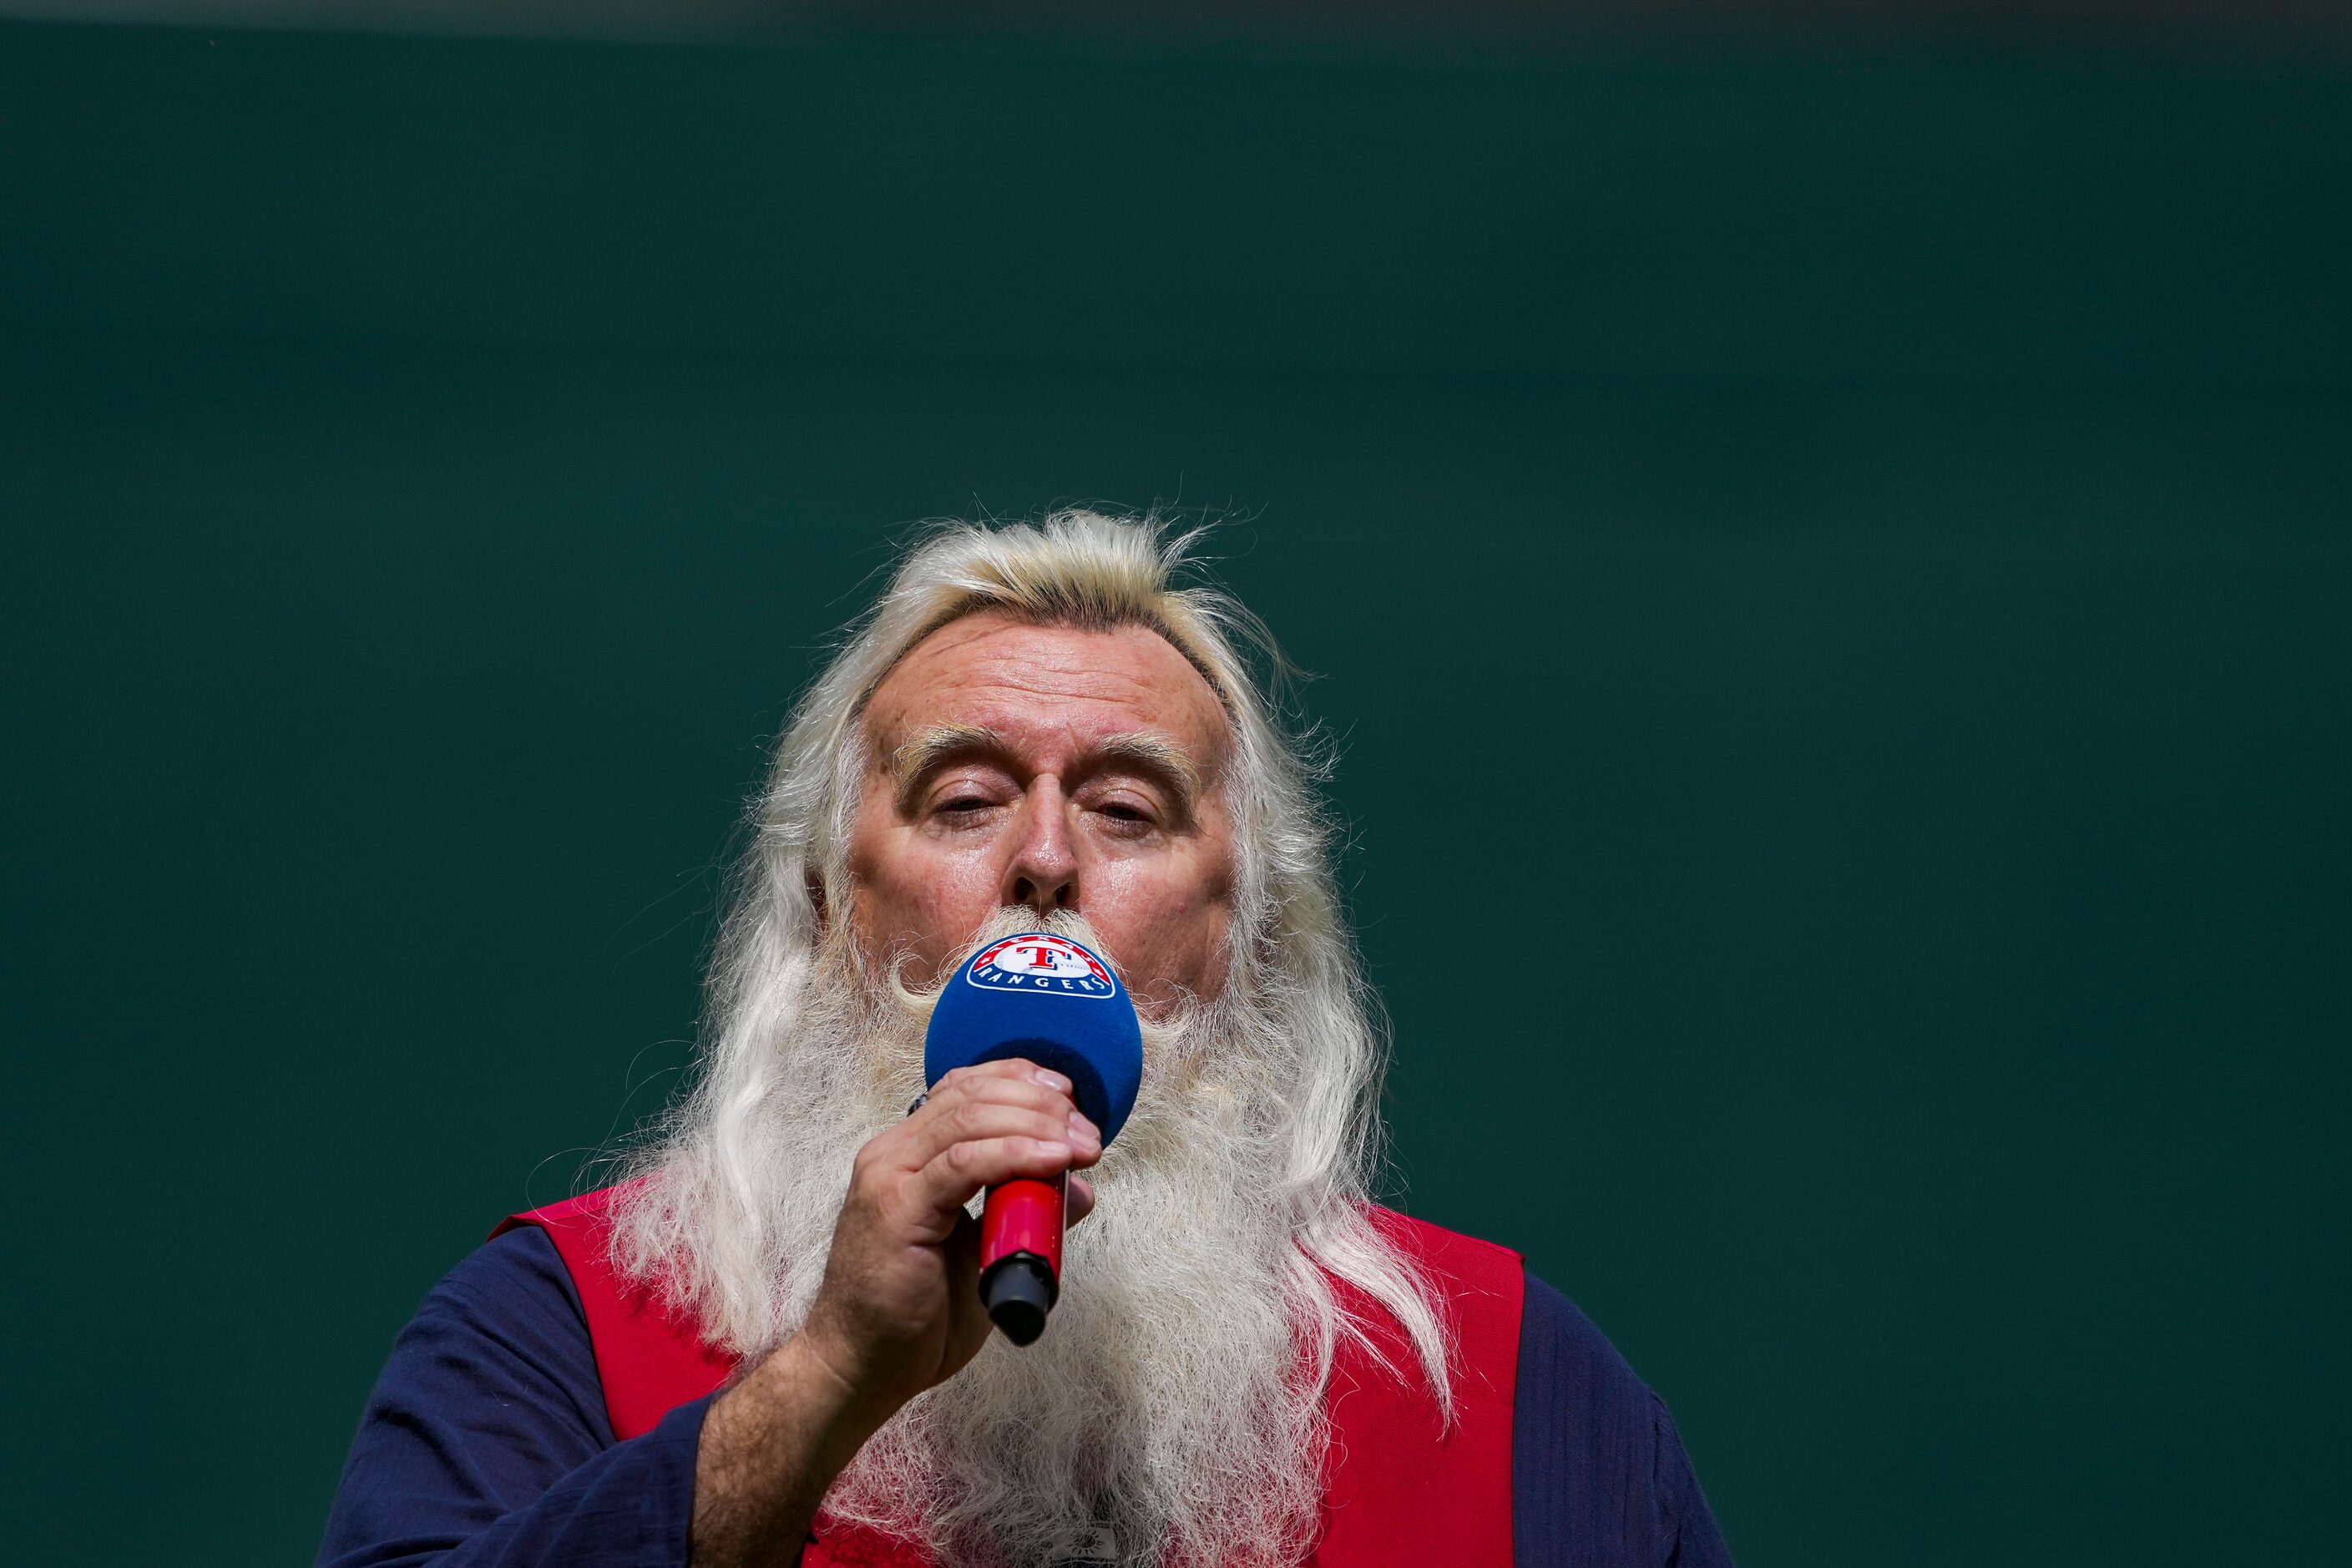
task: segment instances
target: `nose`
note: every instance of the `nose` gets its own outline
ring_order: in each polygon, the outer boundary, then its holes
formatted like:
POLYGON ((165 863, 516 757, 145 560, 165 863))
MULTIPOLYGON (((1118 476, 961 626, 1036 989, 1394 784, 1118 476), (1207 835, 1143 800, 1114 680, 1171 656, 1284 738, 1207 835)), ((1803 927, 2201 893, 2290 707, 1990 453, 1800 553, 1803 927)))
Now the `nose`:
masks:
POLYGON ((1037 778, 1027 795, 1012 857, 1006 869, 1002 902, 1005 905, 1026 905, 1043 918, 1058 909, 1076 910, 1078 906, 1077 866, 1058 782, 1050 776, 1037 778))

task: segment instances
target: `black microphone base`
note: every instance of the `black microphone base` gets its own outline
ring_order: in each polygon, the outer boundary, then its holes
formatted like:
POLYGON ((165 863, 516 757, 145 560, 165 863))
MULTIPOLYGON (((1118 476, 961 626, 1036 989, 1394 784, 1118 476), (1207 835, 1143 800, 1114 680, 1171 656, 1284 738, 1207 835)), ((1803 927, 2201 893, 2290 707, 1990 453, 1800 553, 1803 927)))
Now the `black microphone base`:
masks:
POLYGON ((1015 1251, 989 1266, 982 1273, 978 1285, 983 1305, 999 1331, 1015 1346, 1030 1345, 1040 1336, 1058 1294, 1057 1284, 1047 1263, 1034 1253, 1015 1251))

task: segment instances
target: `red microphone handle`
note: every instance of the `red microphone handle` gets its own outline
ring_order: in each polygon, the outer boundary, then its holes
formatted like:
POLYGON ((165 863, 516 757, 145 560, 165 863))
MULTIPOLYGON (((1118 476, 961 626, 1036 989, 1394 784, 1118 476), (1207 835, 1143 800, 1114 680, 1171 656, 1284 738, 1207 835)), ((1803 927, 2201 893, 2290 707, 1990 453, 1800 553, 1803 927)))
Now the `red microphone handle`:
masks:
POLYGON ((1062 1258, 1067 1173, 1047 1180, 1018 1179, 997 1184, 987 1191, 981 1225, 980 1293, 992 1320, 1013 1344, 1025 1346, 1036 1340, 1056 1299, 1062 1258))

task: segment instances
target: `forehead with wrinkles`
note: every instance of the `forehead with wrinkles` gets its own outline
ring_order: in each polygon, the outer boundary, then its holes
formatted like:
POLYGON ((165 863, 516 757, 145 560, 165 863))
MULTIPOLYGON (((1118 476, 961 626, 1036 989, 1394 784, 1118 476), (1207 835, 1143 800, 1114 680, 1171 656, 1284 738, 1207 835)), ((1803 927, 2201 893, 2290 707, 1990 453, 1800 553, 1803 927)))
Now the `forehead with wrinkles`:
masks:
POLYGON ((917 644, 876 689, 866 706, 866 724, 877 766, 895 774, 935 736, 983 731, 1041 771, 1063 766, 1100 750, 1163 743, 1188 763, 1204 783, 1219 776, 1230 752, 1230 728, 1223 705, 1201 671, 1154 630, 1134 625, 1099 630, 1035 625, 998 612, 982 612, 950 622, 917 644))

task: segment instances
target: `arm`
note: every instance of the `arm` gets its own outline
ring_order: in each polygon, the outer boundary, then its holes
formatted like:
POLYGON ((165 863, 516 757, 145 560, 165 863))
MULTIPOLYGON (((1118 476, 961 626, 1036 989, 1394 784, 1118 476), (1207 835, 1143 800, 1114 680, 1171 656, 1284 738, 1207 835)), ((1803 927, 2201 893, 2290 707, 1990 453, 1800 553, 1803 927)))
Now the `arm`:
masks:
POLYGON ((1673 1568, 1732 1568, 1732 1561, 1665 1405, 1653 1395, 1658 1458, 1656 1487, 1664 1534, 1672 1545, 1665 1562, 1673 1568))
MULTIPOLYGON (((857 1156, 817 1298, 803 1329, 713 1403, 701 1434, 692 1519, 692 1564, 703 1568, 793 1561, 826 1489, 866 1441, 908 1399, 959 1372, 978 1352, 992 1329, 978 1299, 978 1226, 965 1207, 982 1188, 1018 1176, 1049 1177, 1100 1159, 1099 1134, 1070 1102, 1068 1079, 1023 1061, 1010 1060, 951 1072, 912 1116, 870 1141, 857 1156)), ((1070 1183, 1074 1220, 1091 1208, 1091 1192, 1076 1178, 1070 1183)))
POLYGON ((1729 1556, 1666 1408, 1590 1321, 1559 1292, 1531 1274, 1526 1279, 1514 1413, 1513 1467, 1514 1553, 1518 1568, 1567 1568, 1568 1564, 1606 1561, 1679 1568, 1732 1568, 1729 1556))
MULTIPOLYGON (((724 1394, 678 1407, 652 1434, 614 1444, 586 1329, 563 1264, 541 1234, 520 1229, 485 1246, 436 1289, 397 1342, 356 1437, 319 1560, 322 1567, 635 1568, 690 1562, 701 1568, 793 1560, 826 1489, 865 1441, 909 1398, 962 1368, 992 1331, 977 1296, 978 1227, 963 1208, 982 1187, 1017 1175, 1050 1176, 1099 1159, 1099 1136, 1069 1101, 1067 1080, 1021 1061, 951 1073, 918 1112, 871 1141, 856 1158, 817 1300, 805 1326, 724 1394)), ((1089 1188, 1072 1179, 1072 1218, 1092 1206, 1089 1188)))
POLYGON ((524 1228, 481 1247, 435 1289, 400 1335, 367 1405, 318 1558, 323 1568, 371 1568, 430 1563, 447 1568, 496 1564, 575 1568, 684 1561, 698 1435, 707 1401, 680 1407, 653 1433, 616 1446, 605 1415, 590 1338, 564 1266, 543 1233, 524 1228))

